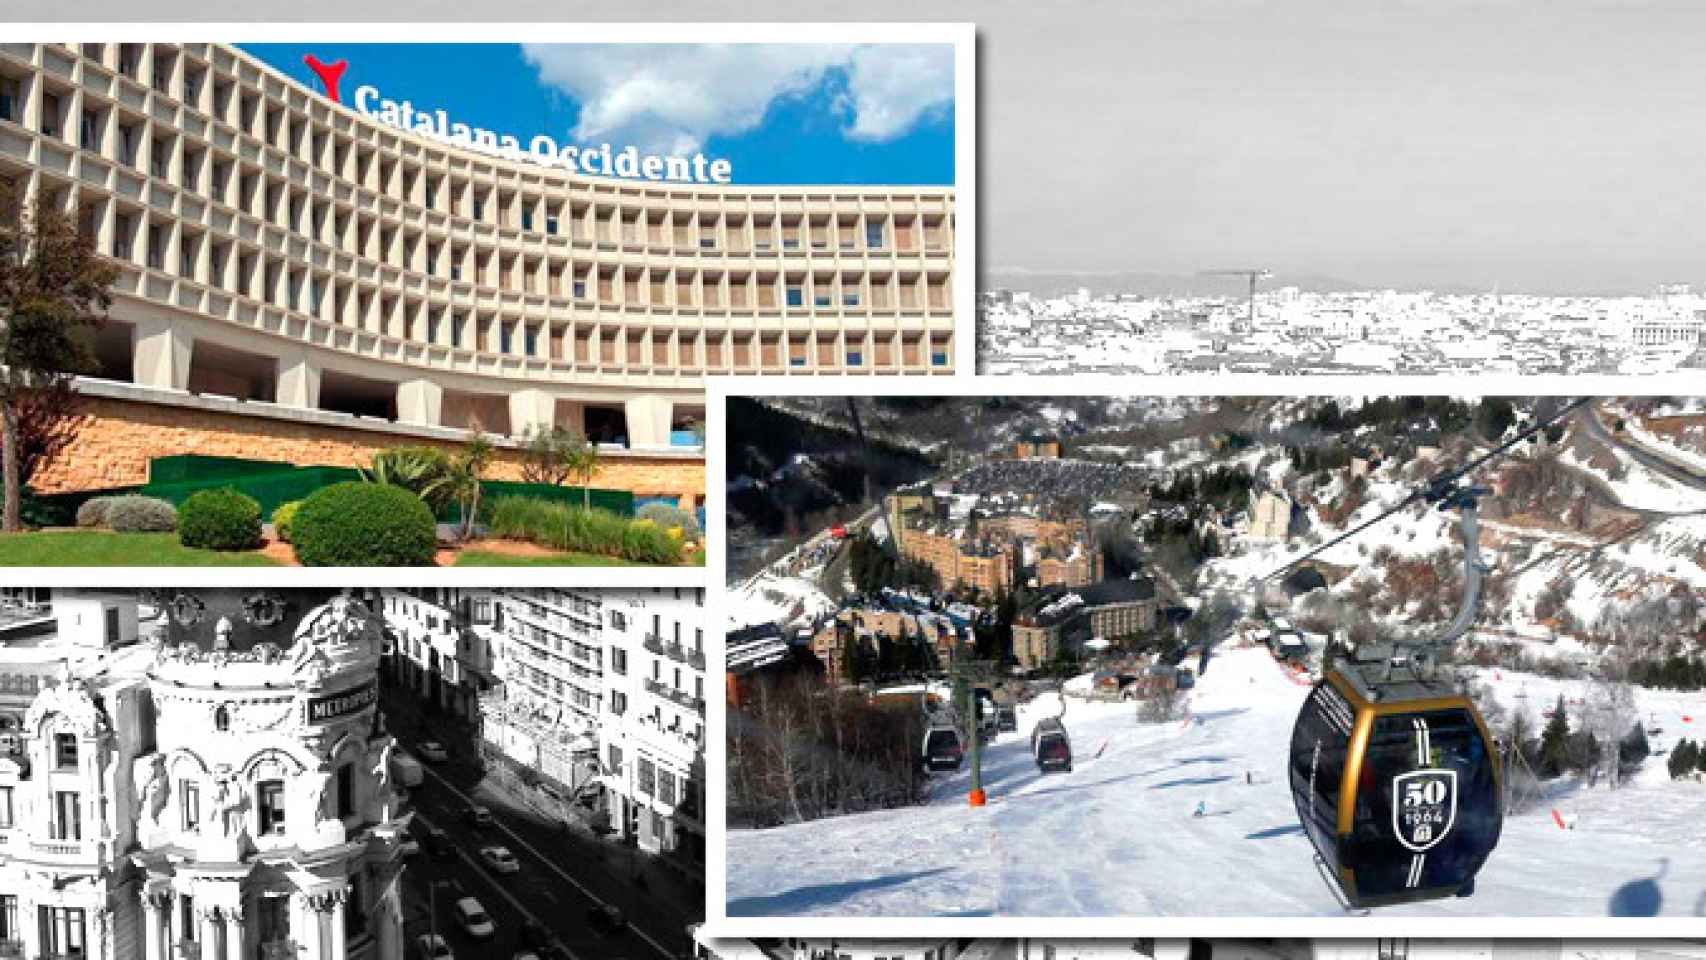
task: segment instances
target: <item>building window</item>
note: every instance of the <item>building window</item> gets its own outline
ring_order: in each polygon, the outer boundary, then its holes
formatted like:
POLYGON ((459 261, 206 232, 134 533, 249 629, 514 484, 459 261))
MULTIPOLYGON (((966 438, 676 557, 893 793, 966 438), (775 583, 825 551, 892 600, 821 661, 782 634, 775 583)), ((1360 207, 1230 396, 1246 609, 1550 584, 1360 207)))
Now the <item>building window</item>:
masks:
POLYGON ((626 694, 619 691, 613 691, 610 699, 611 712, 615 715, 623 715, 626 711, 628 702, 626 694))
POLYGON ((862 351, 848 350, 846 356, 846 364, 849 366, 862 366, 863 359, 862 356, 862 351))
POLYGON ((533 228, 533 215, 531 210, 525 209, 522 212, 522 229, 531 231, 533 228))
POLYGON ((473 204, 473 219, 480 221, 484 221, 484 201, 476 199, 473 204))
POLYGON ((75 769, 78 761, 78 746, 77 735, 73 733, 58 733, 54 735, 55 765, 58 769, 75 769))
POLYGON ((59 122, 60 100, 57 95, 44 93, 42 98, 41 111, 40 131, 44 136, 59 137, 59 122))
POLYGON ((354 815, 355 811, 354 798, 354 767, 352 763, 346 763, 339 766, 337 773, 337 815, 339 819, 346 819, 354 815))
POLYGON ((53 795, 52 818, 50 822, 50 838, 56 840, 81 840, 81 832, 79 794, 73 791, 56 791, 53 795))
POLYGON ((820 294, 814 296, 814 306, 821 308, 829 308, 832 304, 832 296, 826 293, 820 294))
POLYGON ((76 908, 40 906, 41 948, 44 955, 57 958, 76 958, 85 956, 85 918, 84 909, 76 908))
POLYGON ((512 347, 512 332, 510 326, 506 324, 499 324, 500 344, 500 352, 506 354, 510 354, 512 347))
POLYGON ((789 285, 786 289, 786 305, 789 307, 801 307, 804 303, 804 296, 803 287, 799 285, 789 285))
POLYGON ((676 781, 673 775, 666 771, 659 771, 658 780, 657 799, 661 802, 673 806, 676 802, 676 781))
POLYGON ((21 111, 20 106, 21 102, 20 85, 16 79, 9 77, 0 77, 0 119, 16 123, 20 122, 21 111))
POLYGON ((0 894, 0 941, 20 942, 23 938, 23 931, 19 928, 17 914, 18 904, 16 895, 8 894, 0 894))
POLYGON ((259 831, 264 834, 283 834, 285 829, 285 805, 284 786, 282 781, 260 781, 256 787, 259 812, 259 831))
POLYGON ((859 294, 856 292, 844 292, 843 297, 843 307, 857 307, 859 304, 859 294))
POLYGON ((628 650, 618 647, 612 647, 610 659, 611 668, 614 673, 621 675, 626 675, 628 671, 628 650))
POLYGON ((866 245, 869 250, 881 250, 884 245, 884 225, 880 222, 867 222, 866 227, 866 245))
POLYGON ((179 937, 182 941, 193 942, 196 938, 196 927, 194 913, 194 902, 192 897, 188 895, 180 895, 178 899, 179 937))
POLYGON ((148 266, 153 270, 164 270, 166 240, 164 227, 160 224, 154 223, 149 226, 148 266))
POLYGON ((559 221, 557 217, 546 217, 546 233, 551 236, 556 236, 559 231, 559 221))
POLYGON ((536 356, 538 343, 538 330, 537 326, 528 326, 525 331, 525 353, 529 356, 536 356))
POLYGON ((613 773, 621 770, 623 754, 621 747, 612 743, 608 748, 608 762, 610 770, 613 773))
POLYGON ((641 794, 651 795, 656 792, 656 766, 651 760, 642 757, 638 762, 637 775, 637 788, 641 794))
POLYGON ((79 144, 82 148, 93 151, 98 151, 100 146, 98 139, 99 118, 95 111, 86 109, 82 113, 79 144))
POLYGON ((13 786, 2 786, 0 790, 0 828, 10 827, 14 825, 14 807, 13 803, 14 791, 13 786))
POLYGON ((151 142, 150 159, 152 176, 163 179, 167 176, 168 162, 168 146, 163 138, 156 138, 151 142))
MULTIPOLYGON (((259 939, 262 945, 261 956, 268 956, 265 947, 269 945, 283 945, 289 942, 290 936, 289 910, 290 902, 289 896, 264 894, 258 898, 257 906, 259 939)), ((345 911, 347 912, 360 913, 359 909, 345 911)), ((285 951, 284 956, 291 955, 285 951)))
POLYGON ((574 280, 572 287, 572 294, 575 299, 583 299, 587 296, 586 289, 586 282, 582 279, 578 278, 574 280))
POLYGON ((200 821, 199 786, 197 781, 186 778, 180 780, 179 788, 181 800, 183 830, 188 831, 198 830, 200 821))
POLYGON ((932 365, 937 366, 946 366, 948 362, 948 356, 945 350, 941 351, 933 351, 931 355, 932 361, 932 365))

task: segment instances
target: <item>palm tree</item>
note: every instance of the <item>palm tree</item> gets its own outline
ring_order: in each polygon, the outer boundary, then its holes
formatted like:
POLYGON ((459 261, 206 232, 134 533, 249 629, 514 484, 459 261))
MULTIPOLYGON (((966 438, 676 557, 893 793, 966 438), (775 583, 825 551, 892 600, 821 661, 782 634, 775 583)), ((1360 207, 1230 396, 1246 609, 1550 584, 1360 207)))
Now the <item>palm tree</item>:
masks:
POLYGON ((471 537, 481 497, 481 480, 492 459, 493 445, 477 428, 466 450, 453 458, 445 475, 429 484, 422 492, 423 497, 444 496, 460 505, 461 518, 458 539, 464 542, 471 537))

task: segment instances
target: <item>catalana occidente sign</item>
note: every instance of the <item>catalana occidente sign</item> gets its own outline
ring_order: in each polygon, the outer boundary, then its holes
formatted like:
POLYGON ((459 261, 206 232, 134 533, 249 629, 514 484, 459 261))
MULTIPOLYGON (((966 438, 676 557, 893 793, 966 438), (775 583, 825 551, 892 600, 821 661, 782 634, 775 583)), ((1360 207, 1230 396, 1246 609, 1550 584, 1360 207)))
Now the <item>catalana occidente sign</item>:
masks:
POLYGON ((306 702, 306 721, 310 723, 321 723, 363 710, 377 701, 377 680, 370 680, 363 685, 333 694, 309 698, 306 702))

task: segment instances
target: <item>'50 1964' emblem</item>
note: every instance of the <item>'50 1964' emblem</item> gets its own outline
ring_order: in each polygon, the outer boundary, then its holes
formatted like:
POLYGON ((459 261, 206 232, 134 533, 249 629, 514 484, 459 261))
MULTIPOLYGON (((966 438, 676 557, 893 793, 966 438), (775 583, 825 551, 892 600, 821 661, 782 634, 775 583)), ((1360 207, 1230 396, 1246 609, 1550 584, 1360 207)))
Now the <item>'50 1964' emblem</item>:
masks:
POLYGON ((1454 823, 1457 805, 1457 771, 1423 768, 1400 775, 1393 780, 1394 800, 1392 804, 1395 836, 1407 849, 1423 853, 1446 838, 1454 823))

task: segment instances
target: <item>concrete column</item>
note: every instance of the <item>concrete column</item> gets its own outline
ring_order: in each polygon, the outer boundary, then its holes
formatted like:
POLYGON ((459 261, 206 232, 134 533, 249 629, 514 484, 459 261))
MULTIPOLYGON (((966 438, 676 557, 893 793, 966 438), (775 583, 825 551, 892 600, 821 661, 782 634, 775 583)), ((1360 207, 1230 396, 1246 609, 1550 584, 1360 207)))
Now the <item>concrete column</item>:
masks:
POLYGON ((512 436, 523 437, 534 429, 549 430, 555 422, 555 397, 541 390, 529 389, 515 392, 509 396, 510 432, 512 436))
POLYGON ((557 415, 555 422, 581 436, 585 436, 586 430, 586 407, 583 402, 575 401, 564 401, 558 403, 556 407, 557 415))
POLYGON ((673 410, 673 401, 655 396, 642 396, 625 400, 625 408, 628 442, 631 447, 668 447, 673 410))
POLYGON ((183 391, 187 390, 194 342, 193 336, 179 329, 169 318, 139 317, 135 322, 135 341, 133 359, 133 377, 136 383, 148 386, 183 391))
POLYGON ((397 387, 397 401, 398 421, 405 423, 437 426, 442 424, 443 388, 438 384, 428 379, 418 379, 399 383, 397 387))
POLYGON ((276 402, 281 405, 305 409, 315 409, 319 408, 322 371, 317 364, 311 363, 305 352, 280 356, 277 361, 276 390, 276 402))

